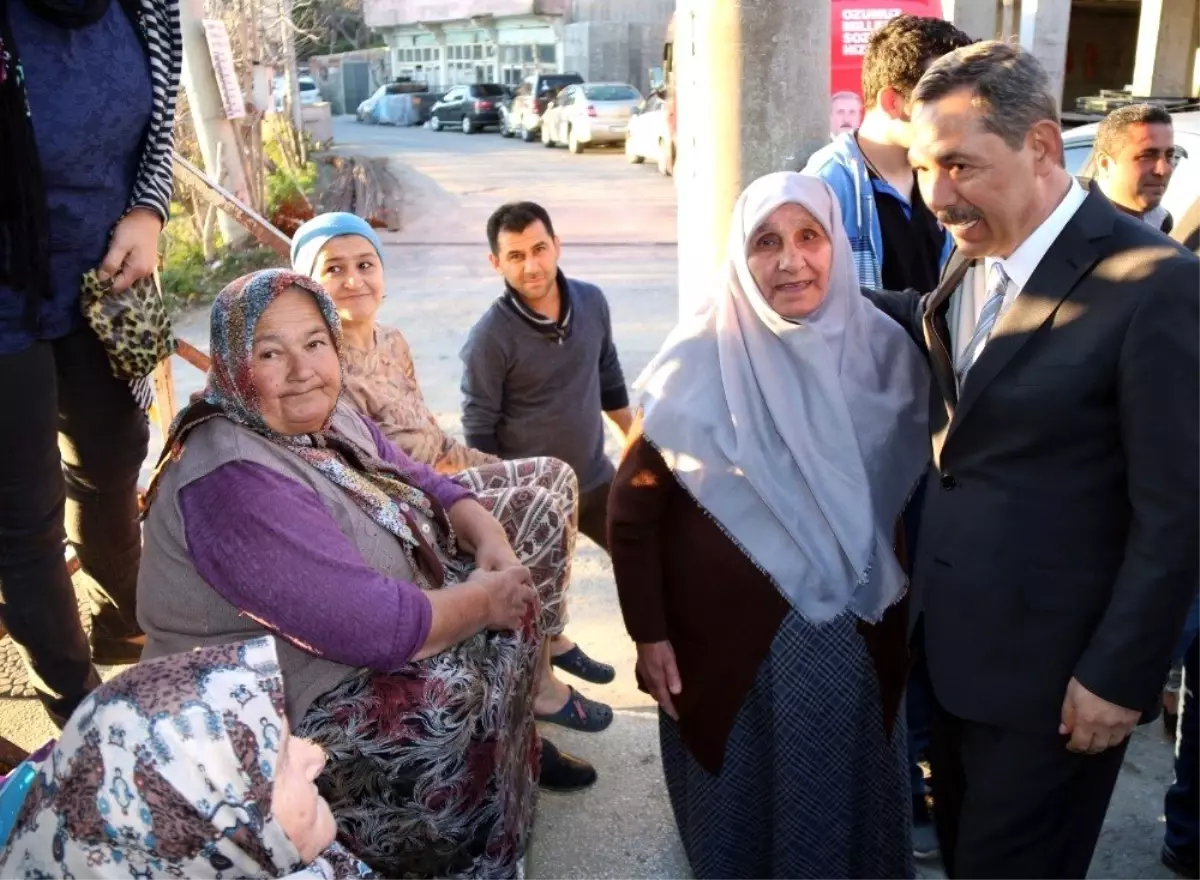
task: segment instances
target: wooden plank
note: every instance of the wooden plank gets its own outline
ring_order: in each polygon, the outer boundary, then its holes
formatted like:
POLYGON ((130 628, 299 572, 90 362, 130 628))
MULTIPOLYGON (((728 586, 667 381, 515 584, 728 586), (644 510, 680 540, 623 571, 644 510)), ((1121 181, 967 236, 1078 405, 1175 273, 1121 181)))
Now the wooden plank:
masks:
POLYGON ((207 373, 211 365, 211 361, 208 355, 197 349, 189 343, 183 340, 178 340, 178 347, 176 353, 188 363, 203 372, 207 373))
POLYGON ((29 753, 4 737, 0 735, 0 774, 7 775, 29 756, 29 753))
POLYGON ((155 396, 155 405, 153 409, 153 416, 161 435, 165 440, 169 435, 169 430, 177 412, 177 407, 173 379, 173 369, 171 359, 167 358, 158 364, 152 376, 155 396))
POLYGON ((185 159, 175 151, 174 156, 174 173, 179 180, 192 188, 194 193, 202 200, 227 213, 256 239, 286 259, 290 259, 291 240, 262 216, 185 159))

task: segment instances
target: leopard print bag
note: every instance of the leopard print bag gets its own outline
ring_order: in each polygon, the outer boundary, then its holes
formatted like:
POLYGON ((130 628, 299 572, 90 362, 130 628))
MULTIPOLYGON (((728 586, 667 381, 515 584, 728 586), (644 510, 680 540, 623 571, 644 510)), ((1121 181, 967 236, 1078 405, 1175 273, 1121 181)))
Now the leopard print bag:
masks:
POLYGON ((134 382, 148 377, 159 363, 175 351, 177 344, 166 308, 153 276, 148 276, 136 282, 122 293, 112 293, 112 281, 102 281, 95 270, 82 276, 81 307, 90 326, 105 347, 113 373, 118 378, 134 382))

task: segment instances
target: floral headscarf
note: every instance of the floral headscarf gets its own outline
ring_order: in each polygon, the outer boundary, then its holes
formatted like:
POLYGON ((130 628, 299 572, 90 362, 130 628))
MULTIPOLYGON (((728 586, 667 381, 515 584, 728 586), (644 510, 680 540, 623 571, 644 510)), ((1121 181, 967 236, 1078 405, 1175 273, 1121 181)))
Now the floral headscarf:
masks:
POLYGON ((273 786, 284 725, 284 689, 272 638, 259 639, 159 658, 133 667, 94 691, 72 716, 53 752, 41 763, 6 847, 0 853, 0 877, 154 878, 282 878, 339 880, 374 876, 369 868, 336 843, 307 866, 272 813, 273 786))
POLYGON ((299 435, 281 435, 265 423, 252 375, 255 329, 264 312, 279 296, 293 287, 311 293, 329 328, 340 359, 343 355, 341 324, 334 303, 318 282, 308 276, 282 269, 272 269, 249 274, 230 283, 219 294, 211 310, 211 366, 203 399, 182 411, 173 424, 158 469, 146 495, 146 509, 153 502, 162 468, 181 454, 186 435, 201 422, 220 415, 259 434, 299 456, 348 493, 357 505, 375 522, 398 537, 417 577, 428 571, 439 584, 445 573, 438 556, 421 532, 416 512, 436 521, 452 545, 454 535, 442 505, 421 490, 399 469, 362 451, 327 424, 321 432, 299 435))

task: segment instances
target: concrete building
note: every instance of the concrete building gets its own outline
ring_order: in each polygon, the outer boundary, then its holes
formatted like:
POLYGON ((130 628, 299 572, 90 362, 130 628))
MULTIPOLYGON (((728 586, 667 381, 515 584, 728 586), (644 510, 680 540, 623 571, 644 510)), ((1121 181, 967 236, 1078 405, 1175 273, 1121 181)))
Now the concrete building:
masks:
POLYGON ((384 38, 389 50, 392 76, 425 82, 434 88, 481 82, 496 82, 515 85, 532 73, 577 72, 587 80, 629 81, 645 91, 649 68, 660 65, 666 25, 675 8, 675 0, 363 0, 366 23, 384 38))
POLYGON ((1073 110, 1077 98, 1098 94, 1102 89, 1131 90, 1136 96, 1185 97, 1200 95, 1200 4, 1195 0, 942 0, 944 15, 972 35, 982 38, 1016 39, 1036 54, 1055 78, 1064 111, 1073 110))

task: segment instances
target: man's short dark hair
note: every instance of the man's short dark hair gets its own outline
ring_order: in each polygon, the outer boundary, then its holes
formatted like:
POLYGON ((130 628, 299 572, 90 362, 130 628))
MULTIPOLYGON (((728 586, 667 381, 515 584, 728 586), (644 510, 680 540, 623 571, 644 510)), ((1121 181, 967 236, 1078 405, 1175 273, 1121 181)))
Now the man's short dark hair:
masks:
POLYGON ((960 48, 936 60, 922 77, 912 95, 913 103, 936 102, 961 89, 970 89, 974 94, 974 105, 979 109, 984 129, 1002 138, 1012 150, 1019 150, 1033 125, 1043 121, 1059 122, 1058 105, 1045 70, 1032 53, 1018 46, 1000 41, 987 41, 960 48))
POLYGON ((1150 124, 1159 124, 1172 125, 1172 117, 1166 109, 1159 105, 1151 103, 1139 103, 1118 108, 1107 115, 1099 124, 1096 132, 1094 150, 1095 155, 1104 155, 1114 158, 1121 152, 1127 140, 1128 129, 1135 125, 1150 124))
POLYGON ((530 201, 509 202, 496 209, 487 222, 487 236, 491 252, 495 255, 499 255, 499 236, 502 231, 520 234, 536 222, 540 221, 553 239, 555 233, 549 214, 542 206, 530 201))
POLYGON ((863 60, 862 73, 862 90, 865 107, 874 107, 882 90, 890 87, 908 98, 927 67, 937 58, 976 41, 951 23, 941 19, 903 14, 893 18, 872 34, 863 60))

